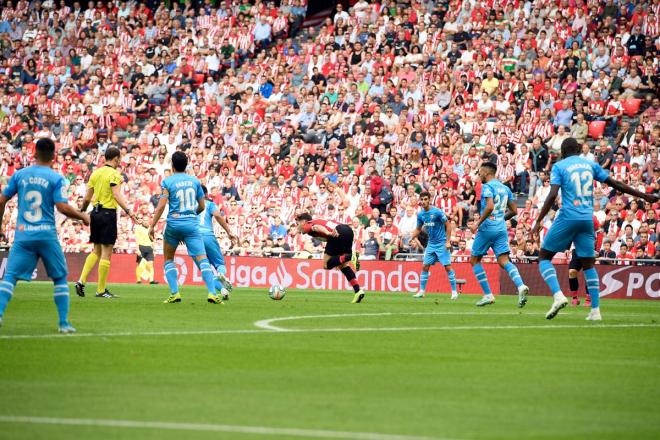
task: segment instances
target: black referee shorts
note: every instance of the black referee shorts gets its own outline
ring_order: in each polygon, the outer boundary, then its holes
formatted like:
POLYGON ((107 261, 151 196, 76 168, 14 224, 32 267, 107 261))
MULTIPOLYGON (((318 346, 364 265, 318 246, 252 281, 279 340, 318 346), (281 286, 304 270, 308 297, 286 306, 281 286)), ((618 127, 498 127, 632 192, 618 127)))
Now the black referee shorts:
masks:
POLYGON ((352 247, 354 236, 353 231, 349 225, 341 224, 336 227, 336 231, 339 233, 339 237, 332 237, 328 238, 325 250, 325 254, 332 256, 338 256, 352 253, 352 247))
POLYGON ((90 214, 90 242, 95 244, 114 245, 117 238, 117 213, 115 209, 98 208, 96 206, 90 214))
POLYGON ((153 247, 149 246, 145 246, 139 245, 139 250, 141 258, 147 260, 145 261, 153 262, 154 260, 154 254, 153 247))

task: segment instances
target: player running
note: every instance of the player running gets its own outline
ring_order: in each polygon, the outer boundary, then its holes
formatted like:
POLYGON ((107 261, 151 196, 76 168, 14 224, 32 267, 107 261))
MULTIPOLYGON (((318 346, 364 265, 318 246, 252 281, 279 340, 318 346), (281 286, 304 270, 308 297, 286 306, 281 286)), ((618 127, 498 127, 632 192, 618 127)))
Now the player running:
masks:
POLYGON ((429 270, 432 265, 439 262, 445 267, 451 287, 451 301, 458 298, 455 273, 451 265, 451 256, 450 252, 451 246, 450 239, 452 231, 451 225, 444 211, 430 204, 431 197, 429 192, 425 191, 420 194, 420 199, 421 209, 417 216, 417 228, 412 234, 411 239, 416 239, 424 227, 429 237, 428 242, 424 253, 423 266, 420 276, 420 287, 418 293, 414 295, 414 298, 424 298, 426 287, 429 276, 429 270))
MULTIPOLYGON (((229 293, 233 288, 230 281, 226 276, 227 271, 223 254, 213 230, 213 219, 215 219, 227 233, 232 243, 236 244, 239 240, 231 231, 223 216, 215 203, 207 198, 205 201, 205 208, 203 212, 199 214, 200 231, 203 239, 205 251, 210 264, 216 269, 217 278, 215 281, 215 290, 221 292, 223 300, 229 300, 229 293)), ((202 185, 202 189, 205 197, 208 197, 208 191, 206 186, 202 185)))
POLYGON ((69 218, 81 220, 85 225, 89 225, 89 216, 68 205, 67 194, 67 185, 64 177, 52 170, 52 164, 55 152, 55 143, 50 139, 42 138, 36 142, 36 164, 16 172, 11 178, 0 196, 0 226, 7 202, 18 193, 18 212, 14 243, 10 251, 6 271, 3 279, 0 283, 0 326, 6 307, 11 299, 18 280, 31 280, 39 258, 41 258, 48 274, 54 284, 54 300, 59 316, 59 333, 75 333, 75 328, 68 322, 69 300, 69 288, 67 284, 67 265, 57 235, 54 208, 69 218))
POLYGON ((148 232, 151 239, 154 240, 154 229, 167 206, 169 207, 163 239, 164 265, 165 275, 171 294, 163 303, 177 303, 182 301, 177 282, 178 274, 173 259, 179 243, 185 242, 188 253, 199 266, 203 280, 208 290, 207 299, 209 303, 222 304, 222 299, 215 294, 215 277, 205 253, 203 240, 199 228, 199 221, 197 215, 204 211, 205 205, 205 199, 201 184, 198 179, 185 173, 188 163, 188 159, 184 152, 178 151, 172 154, 172 164, 173 174, 162 182, 162 194, 154 214, 153 220, 148 232))
POLYGON ((471 227, 472 232, 476 234, 473 242, 471 262, 475 276, 482 288, 484 295, 476 305, 480 307, 495 303, 495 298, 491 291, 485 270, 481 264, 482 257, 492 248, 499 264, 507 273, 518 289, 518 307, 522 308, 526 305, 529 288, 524 284, 517 268, 509 259, 510 252, 506 222, 517 214, 517 207, 510 189, 495 178, 497 169, 496 165, 490 162, 485 162, 480 166, 479 175, 483 184, 481 192, 481 216, 477 223, 471 227))
POLYGON ((327 241, 324 254, 324 269, 329 270, 337 267, 344 275, 353 288, 355 293, 352 303, 359 303, 365 298, 365 292, 361 288, 356 278, 355 271, 349 266, 352 262, 356 271, 360 271, 359 252, 353 252, 352 248, 354 236, 353 231, 349 225, 343 224, 339 224, 333 221, 320 219, 313 220, 310 214, 306 213, 301 213, 296 218, 299 231, 321 240, 327 241))
POLYGON ((563 159, 554 165, 551 172, 551 189, 532 231, 533 236, 538 237, 543 220, 555 202, 560 188, 562 195, 562 203, 560 209, 544 239, 539 256, 540 260, 539 271, 553 294, 553 303, 546 315, 546 319, 552 319, 569 303, 560 288, 555 269, 551 261, 556 253, 567 250, 572 242, 575 246, 575 252, 581 261, 588 293, 591 298, 591 309, 586 319, 597 321, 602 319, 599 307, 599 276, 594 266, 595 260, 594 252, 595 240, 593 217, 593 192, 594 180, 605 183, 618 191, 626 193, 653 203, 658 200, 658 196, 641 192, 623 183, 609 177, 609 172, 593 161, 579 157, 580 147, 575 138, 566 138, 561 145, 561 154, 563 159))

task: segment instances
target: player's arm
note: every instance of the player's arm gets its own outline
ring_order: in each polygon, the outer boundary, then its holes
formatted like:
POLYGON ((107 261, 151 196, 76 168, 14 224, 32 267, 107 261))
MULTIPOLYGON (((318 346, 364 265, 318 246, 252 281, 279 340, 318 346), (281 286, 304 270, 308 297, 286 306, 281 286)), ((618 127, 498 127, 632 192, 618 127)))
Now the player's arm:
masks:
MULTIPOLYGON (((63 202, 60 202, 55 204, 58 211, 67 217, 73 219, 79 220, 83 222, 87 226, 90 222, 89 215, 83 212, 77 210, 67 203, 63 202)), ((4 211, 4 205, 2 209, 4 211)))
POLYGON ((556 200, 561 186, 556 184, 552 184, 548 195, 540 212, 535 224, 532 229, 532 236, 537 237, 541 227, 542 222, 545 217, 549 212, 556 200))
POLYGON ((649 194, 643 193, 624 183, 616 180, 610 177, 607 177, 604 182, 611 187, 619 191, 633 196, 639 198, 641 198, 650 203, 655 203, 660 199, 658 195, 654 194, 649 194))
POLYGON ((445 224, 446 226, 446 247, 447 249, 451 249, 451 238, 454 231, 454 229, 452 226, 451 221, 447 220, 445 224))
POLYGON ((495 207, 493 198, 492 197, 488 197, 484 200, 486 200, 486 205, 482 214, 479 220, 476 225, 473 225, 472 230, 472 232, 476 232, 484 221, 491 215, 495 207))
POLYGON ((198 206, 196 212, 198 215, 202 213, 205 209, 205 199, 204 197, 200 197, 197 201, 198 201, 198 206))
POLYGON ((507 206, 508 210, 505 215, 505 220, 509 220, 517 215, 517 213, 518 207, 516 202, 509 198, 507 206))
POLYGON ((148 231, 148 234, 152 241, 154 240, 154 231, 155 227, 160 219, 168 203, 169 199, 169 192, 167 189, 163 189, 163 191, 156 208, 154 212, 154 216, 151 224, 148 231))
POLYGON ((4 215, 6 207, 7 202, 10 200, 10 197, 5 196, 4 194, 0 194, 0 229, 1 231, 2 222, 4 215))
POLYGON ((135 214, 131 213, 127 203, 121 191, 120 185, 111 185, 111 189, 114 197, 117 203, 131 219, 135 220, 135 214))
POLYGON ((233 234, 230 229, 228 225, 224 216, 220 214, 219 210, 215 210, 213 214, 213 218, 217 221, 226 232, 232 243, 237 244, 238 242, 238 237, 233 234))

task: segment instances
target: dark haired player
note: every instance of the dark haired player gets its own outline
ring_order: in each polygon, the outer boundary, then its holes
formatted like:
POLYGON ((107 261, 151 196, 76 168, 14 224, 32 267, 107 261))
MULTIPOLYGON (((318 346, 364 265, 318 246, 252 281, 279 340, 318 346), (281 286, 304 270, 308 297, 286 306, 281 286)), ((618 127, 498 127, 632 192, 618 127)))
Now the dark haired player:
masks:
POLYGON ((333 221, 320 219, 312 219, 311 215, 307 213, 301 213, 296 218, 299 231, 321 240, 327 241, 324 256, 324 269, 329 270, 337 267, 344 275, 353 288, 355 293, 352 303, 359 303, 363 300, 365 293, 360 287, 350 263, 354 263, 355 271, 359 271, 359 253, 352 250, 354 236, 353 231, 349 225, 343 224, 339 224, 333 221))
POLYGON ((527 301, 527 295, 530 289, 524 284, 516 266, 510 261, 509 256, 510 251, 506 221, 516 215, 517 207, 510 189, 495 178, 497 169, 496 165, 490 162, 484 162, 479 169, 479 175, 483 184, 481 192, 481 216, 477 223, 472 226, 472 230, 475 234, 472 250, 471 262, 475 276, 480 284, 484 293, 483 298, 475 305, 482 306, 495 303, 495 298, 490 289, 486 273, 481 264, 482 257, 492 248, 498 263, 505 270, 518 289, 519 300, 518 307, 524 307, 527 301))
POLYGON ((170 289, 170 295, 163 303, 176 303, 181 302, 182 298, 179 292, 178 281, 178 272, 173 260, 178 244, 184 241, 189 255, 193 258, 200 269, 203 280, 207 288, 208 294, 207 299, 209 303, 222 304, 222 300, 215 292, 215 277, 206 254, 198 217, 205 209, 205 196, 200 182, 196 177, 186 174, 188 159, 184 152, 178 151, 172 154, 172 164, 173 174, 162 181, 162 193, 148 232, 151 239, 154 240, 154 229, 167 206, 169 206, 165 230, 163 236, 164 267, 165 277, 170 289))
POLYGON ((414 295, 414 298, 424 298, 426 287, 429 276, 429 268, 436 263, 440 263, 444 266, 447 273, 451 289, 451 299, 455 301, 458 297, 455 273, 451 265, 450 240, 452 231, 450 222, 443 210, 430 204, 431 196, 429 192, 425 191, 419 193, 421 208, 417 215, 417 226, 410 239, 416 239, 424 228, 429 236, 427 245, 424 254, 422 271, 420 275, 420 287, 418 293, 414 295))
POLYGON ((54 285, 54 300, 59 316, 59 333, 73 333, 77 330, 68 322, 69 300, 69 288, 67 284, 67 265, 57 235, 54 208, 69 218, 81 220, 85 225, 89 225, 89 216, 68 205, 66 185, 64 177, 52 170, 52 164, 55 152, 55 144, 51 139, 43 138, 36 142, 36 164, 14 173, 0 196, 0 226, 7 202, 18 193, 18 213, 14 244, 11 248, 4 277, 0 284, 0 326, 6 307, 11 299, 18 280, 30 280, 40 257, 54 285))
POLYGON ((579 156, 581 148, 575 138, 566 138, 561 145, 562 159, 553 166, 551 173, 551 189, 531 233, 537 238, 544 218, 555 202, 561 188, 562 205, 549 230, 545 237, 541 248, 539 269, 542 276, 553 294, 553 303, 546 315, 546 319, 552 319, 569 303, 560 288, 555 269, 551 261, 555 254, 566 250, 573 242, 576 255, 580 258, 585 277, 587 290, 591 299, 591 310, 586 319, 597 321, 602 319, 599 307, 599 276, 594 266, 595 262, 594 250, 595 246, 595 239, 593 219, 593 194, 594 180, 604 183, 617 190, 645 200, 652 203, 658 201, 658 196, 642 193, 627 185, 611 178, 608 171, 603 169, 599 164, 579 156))

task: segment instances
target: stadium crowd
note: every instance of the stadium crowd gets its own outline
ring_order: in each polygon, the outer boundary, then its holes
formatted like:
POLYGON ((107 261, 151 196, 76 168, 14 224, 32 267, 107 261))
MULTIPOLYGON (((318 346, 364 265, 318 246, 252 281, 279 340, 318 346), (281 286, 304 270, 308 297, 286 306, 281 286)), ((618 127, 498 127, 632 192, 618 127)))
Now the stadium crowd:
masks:
MULTIPOLYGON (((583 146, 583 155, 599 162, 617 178, 646 192, 660 191, 660 100, 659 95, 660 1, 581 0, 497 1, 358 1, 346 10, 340 5, 318 28, 302 29, 307 0, 256 1, 180 1, 167 6, 133 1, 67 3, 58 0, 28 1, 0 0, 0 183, 33 160, 35 138, 52 137, 59 147, 56 167, 69 181, 70 201, 81 204, 90 172, 102 163, 102 154, 110 144, 121 148, 125 195, 140 218, 150 219, 160 193, 160 181, 170 173, 169 157, 180 148, 191 158, 191 172, 203 181, 241 242, 233 248, 223 229, 216 230, 224 251, 242 255, 286 255, 305 258, 320 252, 322 244, 297 233, 293 219, 299 209, 353 226, 364 259, 390 259, 399 254, 420 252, 422 244, 409 238, 415 228, 419 192, 426 189, 457 226, 451 239, 457 260, 467 260, 473 237, 468 227, 478 214, 481 185, 477 173, 481 160, 497 162, 499 180, 510 186, 520 201, 518 215, 510 225, 512 256, 519 259, 538 255, 538 246, 528 234, 549 189, 550 171, 562 140, 573 135, 583 146)), ((660 258, 658 213, 660 208, 610 192, 595 184, 599 256, 613 259, 660 258)), ((81 224, 61 219, 60 235, 66 252, 89 251, 88 232, 81 224)), ((132 221, 121 216, 117 251, 136 252, 132 221)), ((16 209, 2 226, 1 243, 11 243, 16 209)))

